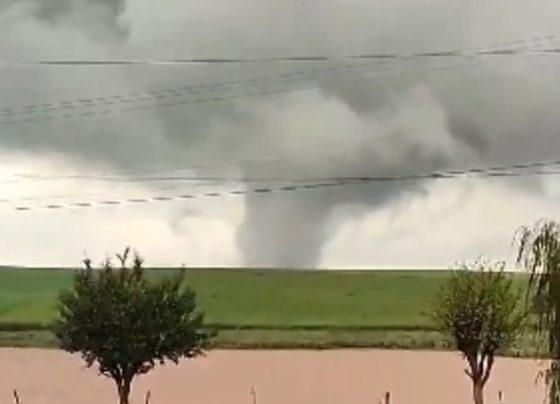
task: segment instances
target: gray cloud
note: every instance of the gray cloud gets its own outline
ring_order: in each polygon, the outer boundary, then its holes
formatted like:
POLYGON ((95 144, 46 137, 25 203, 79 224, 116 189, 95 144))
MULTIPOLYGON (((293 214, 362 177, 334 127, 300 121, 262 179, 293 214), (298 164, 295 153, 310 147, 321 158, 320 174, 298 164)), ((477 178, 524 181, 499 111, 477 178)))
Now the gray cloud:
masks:
POLYGON ((8 0, 4 0, 3 8, 6 9, 10 7, 20 6, 24 5, 29 15, 39 20, 50 24, 56 29, 56 25, 67 25, 74 26, 79 29, 85 29, 99 38, 104 38, 111 37, 117 39, 127 34, 127 28, 119 21, 120 14, 124 11, 125 5, 125 0, 8 0))
MULTIPOLYGON (((414 173, 474 164, 518 162, 551 157, 560 144, 555 131, 559 124, 555 106, 560 99, 560 89, 550 85, 554 72, 548 61, 503 60, 499 63, 484 64, 479 68, 403 76, 397 72, 430 69, 430 62, 413 62, 388 67, 380 78, 367 79, 368 72, 348 72, 342 76, 355 80, 338 80, 335 76, 315 73, 304 83, 318 88, 267 97, 243 97, 219 103, 194 103, 185 107, 148 110, 129 114, 4 127, 0 145, 5 151, 24 151, 66 159, 83 169, 102 162, 119 170, 164 165, 212 165, 199 173, 234 174, 291 178, 414 173)), ((560 19, 560 7, 546 1, 548 12, 528 7, 521 1, 509 1, 503 25, 496 24, 497 7, 490 5, 474 7, 465 1, 350 1, 274 2, 247 0, 235 5, 225 0, 209 4, 193 0, 164 7, 146 0, 47 1, 0 2, 0 19, 5 18, 0 34, 11 41, 0 46, 5 54, 30 57, 49 55, 107 55, 149 57, 187 55, 214 56, 383 52, 402 52, 466 47, 529 36, 555 26, 560 19)), ((390 185, 343 187, 337 190, 300 192, 275 196, 249 195, 245 200, 245 220, 238 230, 238 243, 248 265, 315 266, 325 243, 341 222, 424 190, 428 183, 398 183, 390 185)), ((10 89, 0 95, 1 104, 14 105, 179 87, 200 83, 276 75, 307 68, 302 65, 281 66, 259 65, 233 67, 79 68, 8 70, 0 78, 3 88, 10 89)), ((246 84, 236 92, 266 92, 270 82, 246 84)), ((296 83, 277 83, 295 89, 296 83)), ((202 97, 220 93, 208 91, 202 97)))

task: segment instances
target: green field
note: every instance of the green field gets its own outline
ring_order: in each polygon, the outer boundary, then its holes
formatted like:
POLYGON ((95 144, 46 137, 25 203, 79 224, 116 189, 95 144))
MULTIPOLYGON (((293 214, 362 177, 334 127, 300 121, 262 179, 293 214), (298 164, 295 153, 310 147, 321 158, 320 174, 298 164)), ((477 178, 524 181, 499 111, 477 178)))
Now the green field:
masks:
MULTIPOLYGON (((444 343, 434 330, 427 314, 431 300, 449 274, 443 271, 321 271, 209 269, 204 270, 189 269, 185 280, 195 289, 200 307, 206 314, 207 323, 221 330, 216 344, 223 347, 311 347, 366 346, 432 347, 442 347, 444 343)), ((72 284, 72 272, 68 270, 32 269, 2 269, 0 274, 0 343, 7 345, 51 345, 53 339, 45 329, 56 316, 56 301, 58 293, 72 284)), ((154 277, 167 275, 172 271, 159 269, 148 272, 154 277)))
MULTIPOLYGON (((196 291, 200 306, 205 312, 209 323, 224 326, 267 328, 329 327, 382 328, 429 328, 429 321, 423 312, 428 306, 430 300, 447 276, 446 272, 410 271, 348 272, 306 271, 249 271, 229 270, 188 270, 187 281, 196 291)), ((71 285, 72 275, 70 271, 62 270, 26 269, 26 270, 0 270, 0 323, 47 324, 56 317, 56 299, 59 291, 71 285)), ((151 271, 154 277, 169 271, 151 271)))

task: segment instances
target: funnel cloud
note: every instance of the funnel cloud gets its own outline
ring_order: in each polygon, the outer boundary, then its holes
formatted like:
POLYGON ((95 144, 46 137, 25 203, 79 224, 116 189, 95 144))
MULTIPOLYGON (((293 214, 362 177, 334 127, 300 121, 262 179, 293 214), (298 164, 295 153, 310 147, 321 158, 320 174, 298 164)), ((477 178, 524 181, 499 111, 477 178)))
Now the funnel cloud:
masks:
MULTIPOLYGON (((347 68, 341 63, 260 63, 239 65, 26 67, 1 70, 0 108, 181 88, 206 83, 241 82, 229 89, 207 86, 187 104, 117 114, 115 104, 105 103, 98 110, 109 110, 106 114, 0 126, 0 151, 5 158, 13 156, 62 162, 82 174, 101 169, 122 175, 163 167, 191 167, 195 176, 234 176, 250 180, 256 178, 271 186, 281 177, 285 183, 312 178, 414 174, 438 170, 554 159, 560 149, 559 118, 560 88, 555 81, 559 60, 554 57, 504 56, 459 67, 456 60, 372 61, 367 68, 347 68), (217 102, 199 100, 219 96, 225 92, 234 96, 217 102), (296 72, 305 72, 299 82, 285 78, 296 72), (284 90, 263 95, 272 88, 284 90)), ((530 6, 520 0, 476 4, 462 0, 348 1, 228 1, 172 0, 164 7, 148 0, 0 0, 0 50, 4 59, 110 58, 263 57, 290 55, 400 53, 472 48, 553 33, 560 22, 560 4, 542 0, 530 6)), ((359 222, 377 230, 379 223, 399 223, 399 218, 383 222, 381 215, 406 217, 404 210, 439 198, 432 193, 453 194, 453 186, 427 181, 350 185, 326 189, 243 196, 234 212, 211 210, 233 228, 227 249, 237 251, 241 265, 318 268, 338 248, 347 255, 356 241, 334 248, 335 240, 350 240, 363 230, 348 231, 359 222)), ((545 199, 547 190, 543 177, 488 181, 491 192, 526 193, 545 199)), ((180 238, 191 228, 180 223, 197 223, 198 208, 174 211, 161 219, 169 232, 180 238)), ((456 215, 473 194, 452 203, 456 215)), ((147 193, 160 192, 155 183, 139 183, 147 193)), ((414 216, 420 224, 428 215, 419 209, 414 216)), ((382 250, 367 255, 374 265, 382 250)), ((513 212, 504 227, 510 228, 516 220, 513 212)), ((213 184, 213 188, 230 189, 232 184, 213 184)), ((494 252, 496 238, 486 244, 494 252)), ((111 184, 117 193, 119 184, 111 184)))

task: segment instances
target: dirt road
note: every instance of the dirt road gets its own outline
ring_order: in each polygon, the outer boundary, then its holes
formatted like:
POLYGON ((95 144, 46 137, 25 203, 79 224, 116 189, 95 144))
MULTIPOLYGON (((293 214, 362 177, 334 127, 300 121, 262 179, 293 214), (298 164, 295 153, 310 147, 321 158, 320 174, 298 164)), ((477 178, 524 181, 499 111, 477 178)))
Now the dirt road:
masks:
MULTIPOLYGON (((377 404, 384 391, 391 390, 394 404, 470 404, 470 385, 463 371, 463 364, 458 354, 435 352, 372 350, 333 350, 329 351, 213 351, 207 357, 159 368, 149 375, 141 377, 134 386, 133 403, 143 403, 143 397, 149 388, 152 393, 152 404, 252 404, 251 388, 255 387, 258 404, 377 404)), ((23 404, 107 404, 116 402, 112 381, 96 375, 95 371, 84 369, 80 358, 55 350, 23 349, 0 349, 0 403, 11 403, 13 388, 18 390, 23 404)), ((499 359, 487 390, 487 404, 497 403, 497 391, 503 389, 506 404, 532 404, 542 402, 542 387, 534 382, 540 366, 535 360, 499 359)))

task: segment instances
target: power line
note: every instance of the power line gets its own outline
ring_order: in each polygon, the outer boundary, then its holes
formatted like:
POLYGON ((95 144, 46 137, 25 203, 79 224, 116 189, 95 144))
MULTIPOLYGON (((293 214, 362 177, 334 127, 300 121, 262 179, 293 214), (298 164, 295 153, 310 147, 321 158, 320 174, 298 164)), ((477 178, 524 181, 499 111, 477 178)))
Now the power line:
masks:
MULTIPOLYGON (((335 72, 339 71, 343 73, 363 69, 369 70, 375 64, 371 63, 358 63, 293 71, 281 74, 260 76, 255 78, 236 80, 230 80, 221 82, 205 83, 176 88, 170 88, 139 93, 115 94, 104 96, 52 102, 15 107, 7 107, 0 109, 0 117, 10 117, 17 115, 33 114, 38 112, 47 113, 84 108, 92 108, 101 105, 127 104, 136 101, 150 101, 192 94, 204 94, 203 89, 207 92, 223 90, 228 88, 250 84, 275 81, 292 81, 311 80, 316 78, 316 74, 335 72)), ((395 69, 395 65, 389 65, 385 62, 385 68, 378 70, 382 71, 395 69)))
POLYGON ((275 186, 262 186, 257 188, 241 189, 226 191, 214 191, 195 194, 163 195, 122 199, 113 199, 94 201, 83 201, 67 203, 52 203, 38 206, 24 205, 16 206, 12 208, 17 211, 50 210, 57 210, 75 208, 87 208, 136 204, 145 204, 159 202, 167 202, 191 200, 197 198, 212 198, 228 196, 240 196, 252 194, 266 194, 278 192, 289 192, 328 188, 351 185, 362 185, 370 183, 379 183, 441 179, 516 177, 539 175, 560 175, 560 171, 533 170, 527 171, 509 171, 514 170, 560 166, 560 160, 548 162, 539 162, 500 166, 471 168, 460 170, 438 171, 420 174, 381 176, 333 177, 306 183, 294 183, 275 186))
MULTIPOLYGON (((560 53, 560 48, 547 48, 529 51, 505 48, 499 49, 481 49, 472 51, 466 50, 450 50, 412 53, 405 54, 397 53, 370 53, 343 55, 296 55, 261 57, 219 57, 197 58, 149 59, 112 59, 50 60, 6 60, 0 61, 0 67, 64 66, 157 66, 227 64, 244 64, 289 62, 332 62, 366 60, 398 60, 416 58, 448 58, 478 56, 526 55, 534 54, 560 53)), ((557 36, 550 35, 519 41, 512 41, 516 43, 530 41, 546 41, 557 40, 557 36)))
MULTIPOLYGON (((95 116, 112 115, 119 115, 154 108, 174 107, 211 102, 220 102, 238 99, 262 96, 267 96, 289 92, 305 90, 318 87, 320 84, 316 83, 300 84, 294 87, 290 86, 279 86, 271 89, 248 92, 235 93, 226 95, 203 96, 198 98, 174 101, 164 102, 145 103, 141 100, 131 100, 130 105, 120 108, 108 108, 100 110, 74 111, 59 115, 45 115, 31 114, 27 117, 0 120, 0 125, 11 125, 21 123, 30 123, 45 122, 69 119, 74 118, 83 118, 95 116)), ((344 78, 344 80, 358 79, 360 80, 377 78, 400 77, 411 76, 416 74, 459 69, 474 66, 479 62, 469 62, 448 66, 418 69, 407 72, 392 74, 379 74, 375 76, 371 75, 349 78, 344 78)), ((92 109, 99 106, 91 105, 92 109)))
MULTIPOLYGON (((172 174, 203 168, 217 168, 212 166, 203 166, 205 167, 174 169, 151 171, 153 175, 148 175, 150 171, 146 174, 142 174, 142 170, 136 171, 128 171, 128 175, 121 172, 117 173, 99 173, 87 174, 69 173, 45 175, 25 173, 15 173, 11 174, 11 178, 0 180, 0 183, 20 183, 24 181, 36 182, 55 181, 75 180, 97 182, 128 182, 132 183, 153 182, 220 182, 235 181, 244 182, 244 177, 208 175, 186 175, 172 174)), ((251 178, 245 179, 246 182, 261 182, 269 179, 276 181, 284 180, 283 178, 261 178, 263 179, 251 178)))
MULTIPOLYGON (((107 192, 98 191, 96 192, 82 192, 58 194, 48 194, 30 195, 11 197, 4 197, 0 198, 0 204, 12 204, 16 202, 20 203, 36 201, 56 200, 60 200, 64 199, 69 200, 73 198, 97 197, 101 197, 107 194, 107 192)), ((135 195, 146 195, 145 191, 141 192, 141 193, 131 190, 115 193, 113 193, 113 196, 117 196, 121 199, 131 197, 135 195)), ((157 192, 184 190, 184 186, 180 184, 171 184, 173 185, 158 188, 157 192)))
MULTIPOLYGON (((116 94, 96 97, 29 105, 20 107, 8 107, 0 109, 0 124, 5 124, 27 123, 71 118, 124 113, 154 107, 164 107, 184 105, 212 101, 220 101, 259 95, 266 95, 291 91, 291 87, 282 87, 274 90, 260 91, 222 96, 207 96, 210 92, 235 90, 237 86, 271 82, 276 81, 280 83, 301 82, 317 80, 316 74, 335 72, 347 73, 351 71, 370 70, 374 65, 370 63, 361 63, 304 70, 241 80, 232 80, 215 83, 207 83, 177 88, 149 91, 142 93, 116 94), (170 102, 159 102, 166 99, 206 93, 206 97, 170 102), (108 107, 104 110, 92 110, 92 108, 108 107), (61 115, 54 115, 62 112, 67 112, 61 115), (90 109, 83 112, 79 109, 90 109)), ((464 64, 414 70, 394 75, 401 76, 433 71, 440 71, 472 66, 473 55, 488 53, 504 55, 508 54, 503 48, 500 52, 479 49, 469 55, 470 61, 464 64)), ((376 72, 396 70, 395 65, 391 65, 385 60, 385 66, 376 72)), ((292 89, 294 90, 312 88, 318 86, 315 82, 292 89)), ((511 42, 519 45, 530 46, 530 40, 511 42)), ((387 74, 375 77, 386 77, 391 76, 387 74)), ((360 78, 372 78, 369 76, 360 78)))
MULTIPOLYGON (((398 179, 402 177, 397 175, 377 176, 340 176, 318 177, 301 177, 297 178, 291 177, 249 176, 236 176, 228 175, 224 176, 176 175, 139 175, 99 174, 77 174, 43 175, 15 174, 40 181, 61 180, 71 180, 107 182, 141 183, 164 182, 204 182, 215 183, 226 182, 249 183, 294 182, 317 182, 333 180, 340 181, 352 181, 372 179, 376 181, 398 179)), ((443 175, 461 175, 491 172, 509 170, 523 170, 537 168, 555 167, 560 165, 560 160, 549 161, 522 163, 510 165, 500 165, 463 169, 447 170, 439 172, 432 172, 429 174, 435 176, 440 173, 443 175)), ((410 173, 404 176, 409 179, 413 177, 410 173)), ((419 174, 422 178, 425 174, 419 174)))
POLYGON ((300 181, 308 181, 315 179, 305 178, 298 179, 290 178, 274 177, 250 178, 239 176, 200 176, 194 175, 186 176, 170 175, 148 176, 126 176, 116 175, 112 176, 106 175, 69 174, 69 175, 35 177, 31 178, 38 181, 63 180, 80 180, 100 182, 111 182, 140 183, 163 182, 209 182, 213 183, 220 182, 240 182, 244 183, 261 182, 300 181))
POLYGON ((285 81, 307 79, 312 79, 314 74, 325 73, 338 70, 346 72, 366 67, 371 67, 372 63, 363 63, 359 64, 350 64, 342 66, 333 66, 324 68, 300 70, 276 75, 268 75, 238 80, 230 80, 219 82, 197 84, 176 88, 172 88, 142 92, 122 94, 115 94, 95 97, 28 105, 19 107, 7 107, 0 109, 0 117, 10 117, 16 115, 24 115, 33 114, 39 112, 47 113, 84 108, 89 108, 104 105, 127 104, 136 101, 151 101, 194 94, 200 94, 232 88, 243 85, 274 81, 285 81))
POLYGON ((198 164, 182 165, 178 164, 172 165, 167 164, 151 165, 147 167, 125 168, 120 168, 113 171, 99 171, 88 174, 82 174, 79 172, 67 172, 48 174, 31 172, 27 171, 13 172, 9 174, 10 179, 0 180, 1 183, 9 182, 12 183, 24 181, 41 181, 81 179, 102 180, 106 178, 115 179, 128 179, 126 178, 140 179, 144 177, 167 175, 178 175, 185 172, 196 172, 199 170, 221 170, 225 171, 238 170, 244 164, 271 164, 274 160, 263 160, 233 161, 223 165, 209 164, 198 164))

